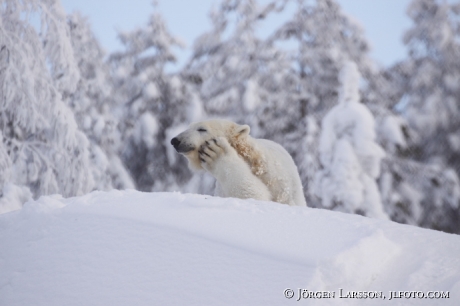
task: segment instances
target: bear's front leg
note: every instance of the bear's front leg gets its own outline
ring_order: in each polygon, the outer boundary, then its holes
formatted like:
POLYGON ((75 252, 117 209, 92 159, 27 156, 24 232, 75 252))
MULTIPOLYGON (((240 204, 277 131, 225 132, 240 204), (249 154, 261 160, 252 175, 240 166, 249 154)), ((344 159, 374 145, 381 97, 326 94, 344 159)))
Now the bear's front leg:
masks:
POLYGON ((203 167, 215 177, 218 182, 219 187, 217 196, 243 198, 251 198, 270 201, 272 198, 271 194, 266 185, 257 177, 253 174, 249 166, 244 160, 228 142, 226 138, 221 137, 209 140, 200 147, 199 153, 199 157, 203 167))

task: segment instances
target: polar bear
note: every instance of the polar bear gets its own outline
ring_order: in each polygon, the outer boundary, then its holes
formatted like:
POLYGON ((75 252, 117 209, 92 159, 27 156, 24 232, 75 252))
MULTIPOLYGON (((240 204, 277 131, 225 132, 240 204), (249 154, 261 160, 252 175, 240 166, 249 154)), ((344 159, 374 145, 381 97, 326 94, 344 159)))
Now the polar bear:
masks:
POLYGON ((231 121, 220 119, 215 119, 192 124, 189 128, 172 139, 171 143, 178 153, 182 154, 188 159, 190 168, 197 170, 205 170, 215 177, 216 181, 215 195, 222 197, 251 198, 259 200, 273 201, 289 205, 306 206, 302 185, 297 168, 288 152, 281 145, 269 140, 252 138, 249 134, 251 128, 247 125, 239 125, 231 121))

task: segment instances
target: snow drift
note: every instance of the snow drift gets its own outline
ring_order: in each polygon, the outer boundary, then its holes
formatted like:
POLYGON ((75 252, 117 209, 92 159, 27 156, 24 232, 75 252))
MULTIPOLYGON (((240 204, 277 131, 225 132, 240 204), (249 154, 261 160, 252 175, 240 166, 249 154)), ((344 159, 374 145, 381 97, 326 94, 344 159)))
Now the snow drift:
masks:
POLYGON ((289 305, 308 303, 310 305, 412 305, 456 305, 460 298, 460 236, 326 210, 286 206, 275 203, 176 193, 145 193, 132 191, 94 192, 82 197, 65 199, 59 196, 42 197, 38 200, 29 202, 20 210, 0 215, 0 305, 289 305), (449 292, 449 297, 436 299, 422 298, 390 298, 390 291, 449 292), (318 290, 335 292, 335 297, 328 299, 298 298, 299 288, 314 292, 318 290), (339 297, 351 291, 381 292, 386 297, 365 300, 339 297), (289 287, 295 295, 290 299, 285 298, 285 291, 289 287))

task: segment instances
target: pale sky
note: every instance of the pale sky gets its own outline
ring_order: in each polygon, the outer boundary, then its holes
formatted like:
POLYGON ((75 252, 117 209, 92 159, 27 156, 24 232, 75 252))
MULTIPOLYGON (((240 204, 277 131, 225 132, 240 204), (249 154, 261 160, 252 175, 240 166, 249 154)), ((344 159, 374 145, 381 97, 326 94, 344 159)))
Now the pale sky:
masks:
MULTIPOLYGON (((405 13, 410 0, 337 0, 346 14, 362 25, 367 39, 370 43, 372 48, 370 56, 379 64, 385 66, 390 65, 405 57, 407 51, 403 45, 402 40, 403 33, 411 26, 411 22, 405 13)), ((153 11, 151 0, 60 0, 67 13, 77 10, 89 18, 93 30, 104 48, 109 52, 120 49, 121 45, 117 39, 116 30, 129 31, 146 24, 149 16, 153 11)), ((179 37, 190 47, 197 36, 210 29, 208 13, 213 4, 218 4, 219 0, 158 0, 160 11, 167 23, 168 27, 173 34, 179 37)), ((189 49, 185 51, 178 51, 179 65, 183 63, 189 55, 189 49)))

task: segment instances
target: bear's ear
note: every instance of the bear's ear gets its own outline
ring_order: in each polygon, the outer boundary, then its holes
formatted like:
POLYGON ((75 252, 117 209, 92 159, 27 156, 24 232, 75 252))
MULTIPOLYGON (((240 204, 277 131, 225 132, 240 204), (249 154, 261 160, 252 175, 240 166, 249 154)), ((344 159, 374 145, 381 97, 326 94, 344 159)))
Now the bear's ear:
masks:
POLYGON ((249 135, 250 131, 250 127, 247 125, 238 125, 237 128, 237 134, 238 138, 240 136, 245 136, 249 135))

